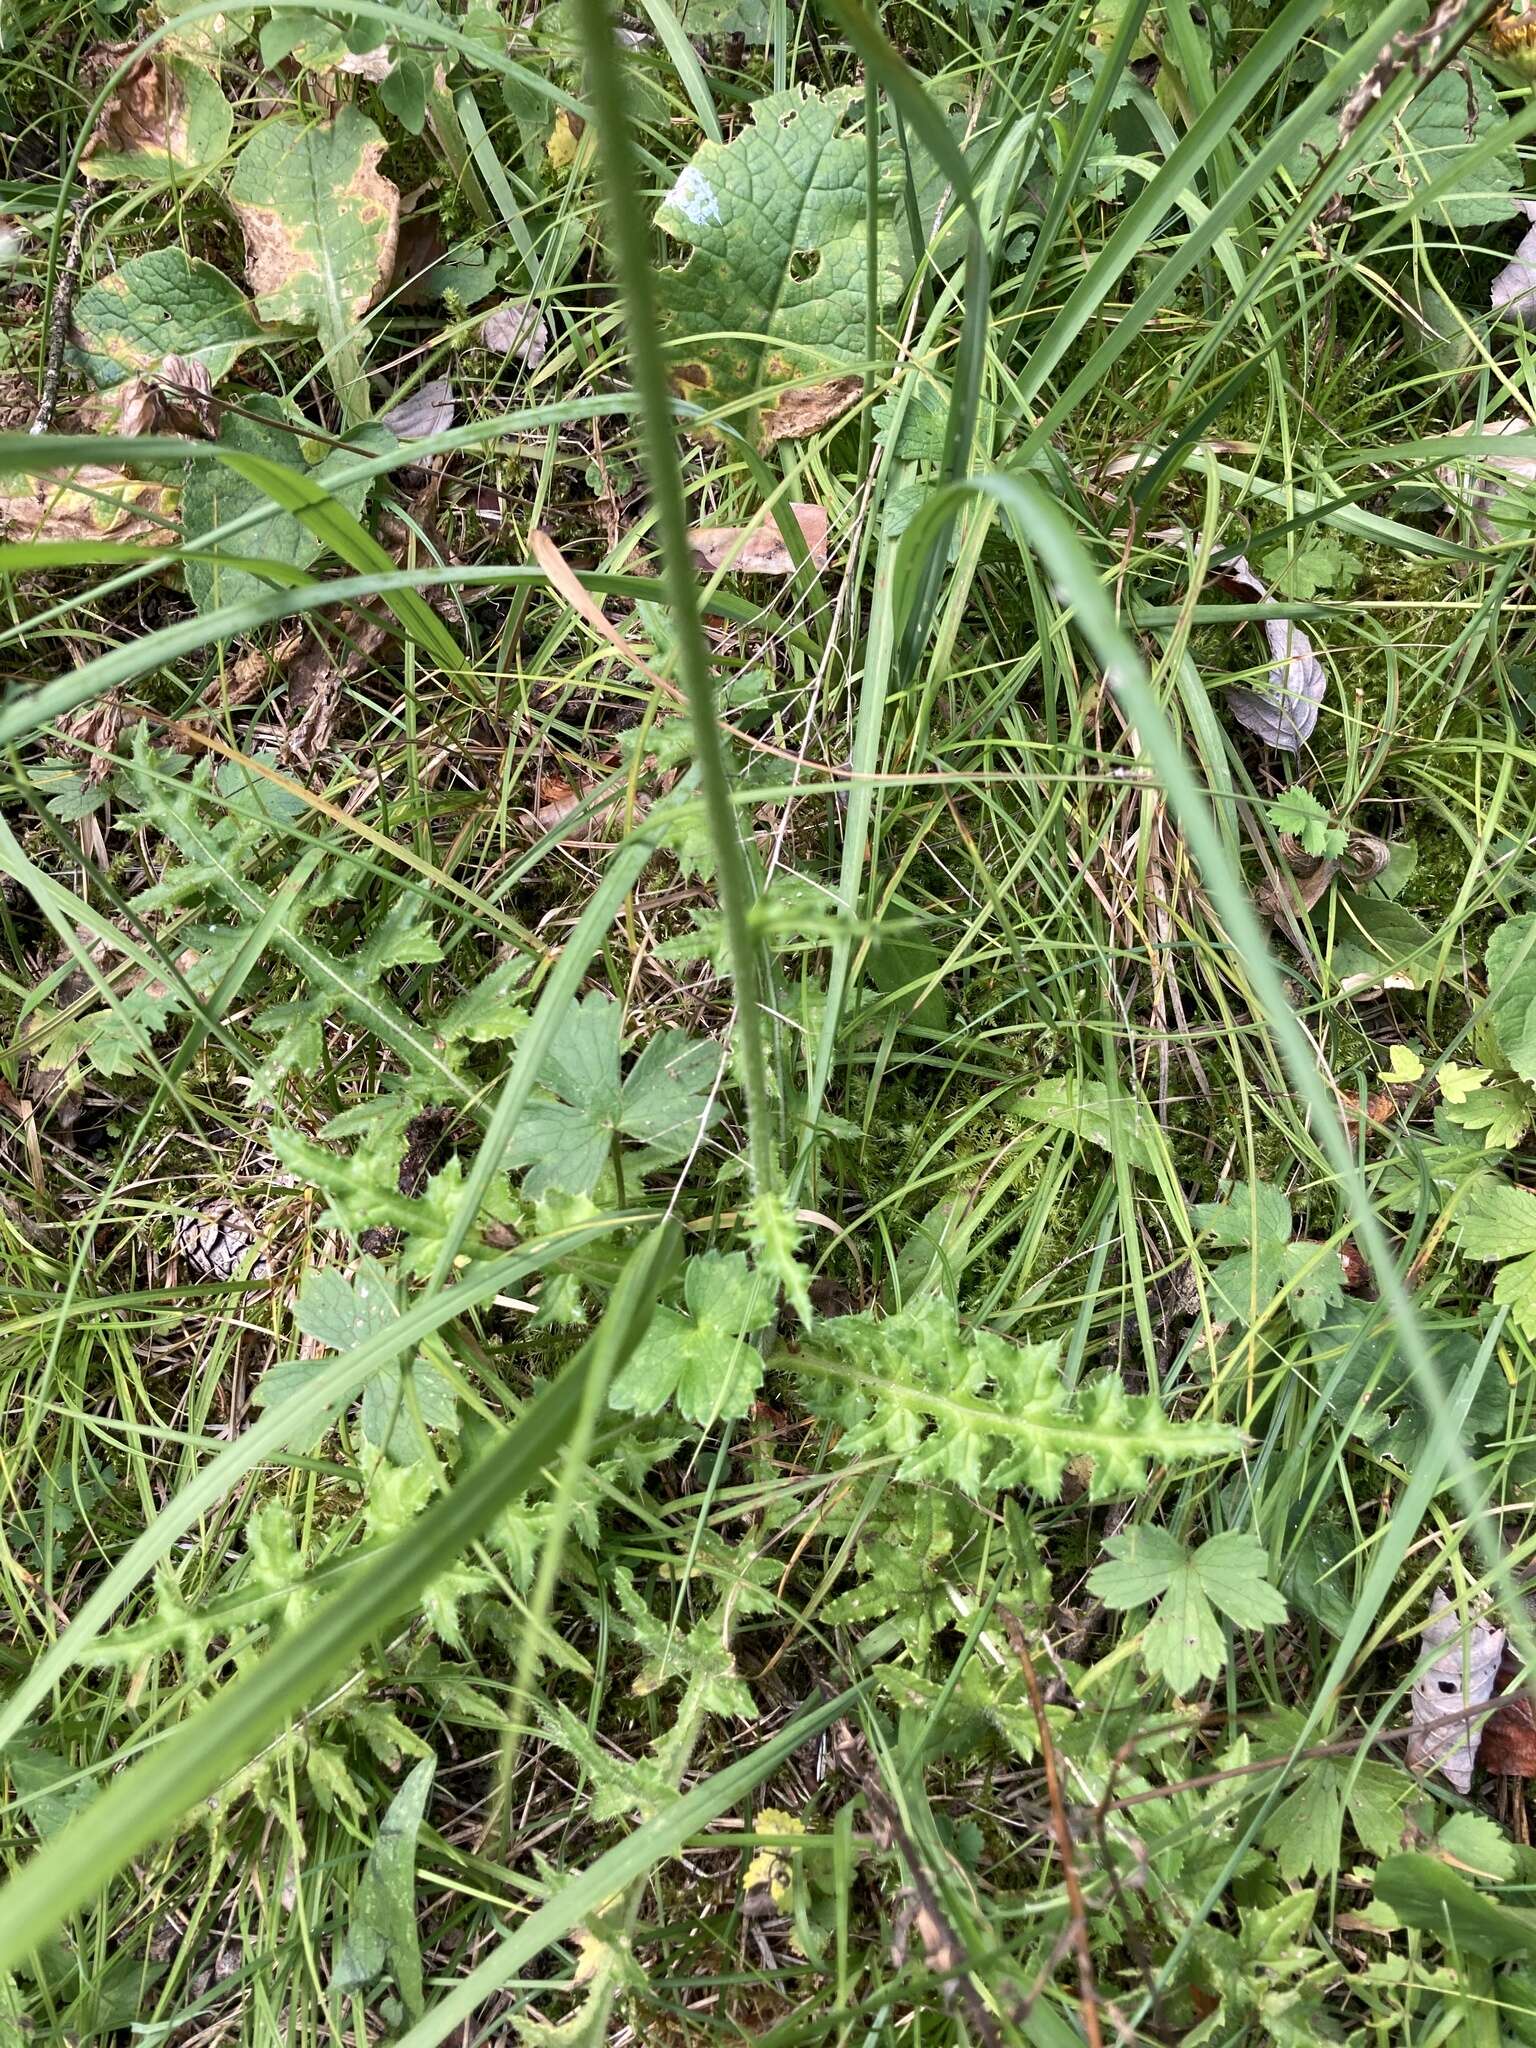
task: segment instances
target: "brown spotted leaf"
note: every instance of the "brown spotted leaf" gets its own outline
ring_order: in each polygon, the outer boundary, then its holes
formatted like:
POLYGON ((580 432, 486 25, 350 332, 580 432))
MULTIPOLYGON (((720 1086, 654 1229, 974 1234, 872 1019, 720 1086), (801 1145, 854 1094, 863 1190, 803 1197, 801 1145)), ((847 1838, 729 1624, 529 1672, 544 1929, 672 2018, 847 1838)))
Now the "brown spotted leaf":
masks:
POLYGON ((260 122, 242 151, 229 192, 245 236, 249 282, 263 321, 318 329, 323 336, 344 340, 368 308, 393 265, 400 209, 399 189, 377 169, 386 144, 374 123, 348 103, 328 122, 311 123, 285 113, 260 122))

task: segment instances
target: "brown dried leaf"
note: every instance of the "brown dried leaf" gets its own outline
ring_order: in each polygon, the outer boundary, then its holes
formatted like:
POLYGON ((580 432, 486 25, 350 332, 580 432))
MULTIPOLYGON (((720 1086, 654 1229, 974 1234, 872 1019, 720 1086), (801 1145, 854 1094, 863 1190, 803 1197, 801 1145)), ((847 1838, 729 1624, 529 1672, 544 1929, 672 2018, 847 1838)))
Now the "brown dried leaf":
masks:
POLYGON ((771 407, 760 416, 759 431, 765 449, 778 441, 804 438, 834 423, 856 403, 863 393, 864 384, 862 376, 850 375, 812 386, 797 387, 782 393, 771 407))
POLYGON ((1479 1759, 1485 1770, 1496 1775, 1526 1779, 1536 1777, 1536 1699, 1526 1690, 1507 1694, 1484 1724, 1479 1759))
MULTIPOLYGON (((794 573, 794 562, 772 516, 766 512, 750 527, 709 527, 692 529, 688 537, 698 567, 712 571, 728 567, 735 574, 786 578, 794 573)), ((796 502, 790 506, 815 568, 824 569, 828 558, 828 517, 824 507, 796 502)))

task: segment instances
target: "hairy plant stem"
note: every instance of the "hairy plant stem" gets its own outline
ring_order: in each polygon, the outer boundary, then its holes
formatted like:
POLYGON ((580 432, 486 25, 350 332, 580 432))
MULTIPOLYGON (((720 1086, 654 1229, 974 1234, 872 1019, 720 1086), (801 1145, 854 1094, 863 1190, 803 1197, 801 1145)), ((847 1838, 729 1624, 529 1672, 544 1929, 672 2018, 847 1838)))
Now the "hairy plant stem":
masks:
POLYGON ((767 1077, 762 1001, 765 982, 762 948, 750 924, 754 888, 731 801, 728 763, 717 715, 708 650, 699 618, 673 409, 658 338, 658 318, 651 272, 651 230, 641 198, 643 185, 629 130, 622 68, 607 0, 578 0, 577 12, 587 59, 589 96, 596 118, 614 265, 626 314, 631 380, 641 404, 640 443, 661 539, 663 585, 676 628, 680 676, 690 714, 703 800, 718 863, 719 887, 736 999, 739 1066, 747 1110, 749 1163, 754 1194, 772 1196, 780 1186, 767 1077))

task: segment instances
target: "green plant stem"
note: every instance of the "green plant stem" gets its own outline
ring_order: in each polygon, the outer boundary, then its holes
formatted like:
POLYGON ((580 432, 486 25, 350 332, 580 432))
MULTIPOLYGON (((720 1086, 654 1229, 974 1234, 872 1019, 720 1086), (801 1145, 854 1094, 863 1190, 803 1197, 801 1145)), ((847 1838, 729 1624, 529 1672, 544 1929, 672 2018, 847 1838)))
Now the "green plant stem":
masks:
POLYGON ((588 88, 596 118, 614 262, 626 315, 632 383, 640 403, 640 442, 659 530, 665 592, 676 630, 681 683, 688 703, 703 799, 714 849, 737 1007, 738 1063, 747 1110, 749 1163, 753 1192, 760 1197, 778 1193, 779 1169, 768 1086, 761 999, 766 985, 762 947, 752 928, 753 886, 731 799, 729 769, 717 715, 708 651, 699 619, 682 476, 677 452, 672 402, 658 339, 658 318, 651 272, 652 235, 641 198, 642 184, 629 130, 622 69, 606 0, 577 0, 577 15, 588 60, 588 88))

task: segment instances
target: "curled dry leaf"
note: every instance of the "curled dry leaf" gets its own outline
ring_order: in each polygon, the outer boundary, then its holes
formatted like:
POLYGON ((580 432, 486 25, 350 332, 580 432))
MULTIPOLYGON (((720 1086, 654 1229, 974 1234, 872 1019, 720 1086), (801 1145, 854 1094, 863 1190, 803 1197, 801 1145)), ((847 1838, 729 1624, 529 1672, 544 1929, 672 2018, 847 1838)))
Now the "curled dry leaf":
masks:
MULTIPOLYGON (((107 100, 82 157, 83 172, 91 178, 163 177, 172 172, 184 174, 221 157, 230 139, 233 115, 216 76, 184 58, 156 52, 142 56, 125 74, 107 100)), ((114 69, 129 52, 128 44, 99 47, 87 60, 88 73, 100 75, 114 69)))
MULTIPOLYGON (((1286 752, 1297 752, 1312 734, 1327 687, 1326 677, 1308 636, 1294 623, 1282 619, 1261 622, 1273 661, 1264 689, 1234 687, 1228 690, 1228 703, 1236 720, 1270 746, 1286 752)), ((1236 557, 1216 571, 1216 579, 1263 604, 1269 602, 1271 594, 1243 557, 1236 557)))
MULTIPOLYGON (((691 529, 689 540, 698 567, 711 571, 726 568, 737 574, 788 578, 796 566, 772 516, 766 513, 750 527, 711 527, 691 529)), ((815 568, 824 569, 829 553, 827 512, 820 506, 797 502, 789 506, 815 568)))
POLYGON ((212 394, 212 381, 207 365, 196 359, 168 355, 153 372, 135 376, 87 401, 81 409, 82 422, 98 432, 129 436, 165 433, 209 437, 216 431, 216 409, 212 394))
POLYGON ((1500 316, 1500 324, 1530 324, 1536 320, 1536 202, 1520 201, 1516 210, 1528 223, 1527 230, 1510 261, 1493 280, 1490 293, 1491 308, 1500 316))
MULTIPOLYGON (((1536 455, 1480 452, 1478 469, 1454 463, 1440 467, 1435 473, 1453 509, 1464 512, 1480 537, 1490 542, 1528 531, 1532 517, 1523 507, 1511 502, 1510 486, 1528 487, 1536 482, 1536 455)), ((1459 432, 1484 436, 1533 435, 1532 423, 1523 417, 1514 416, 1461 428, 1459 432)))
POLYGON ((1409 1768, 1421 1772, 1437 1767, 1457 1792, 1467 1793, 1483 1735, 1483 1717, 1476 1712, 1493 1696, 1507 1633, 1481 1618, 1464 1625, 1444 1588, 1436 1590, 1421 1641, 1421 1651, 1438 1653, 1414 1683, 1411 1702, 1412 1730, 1406 1750, 1409 1768))
POLYGON ((550 339, 548 327, 533 305, 526 301, 512 300, 499 307, 486 317, 479 330, 479 340, 487 349, 510 356, 530 371, 538 368, 548 354, 550 339))

